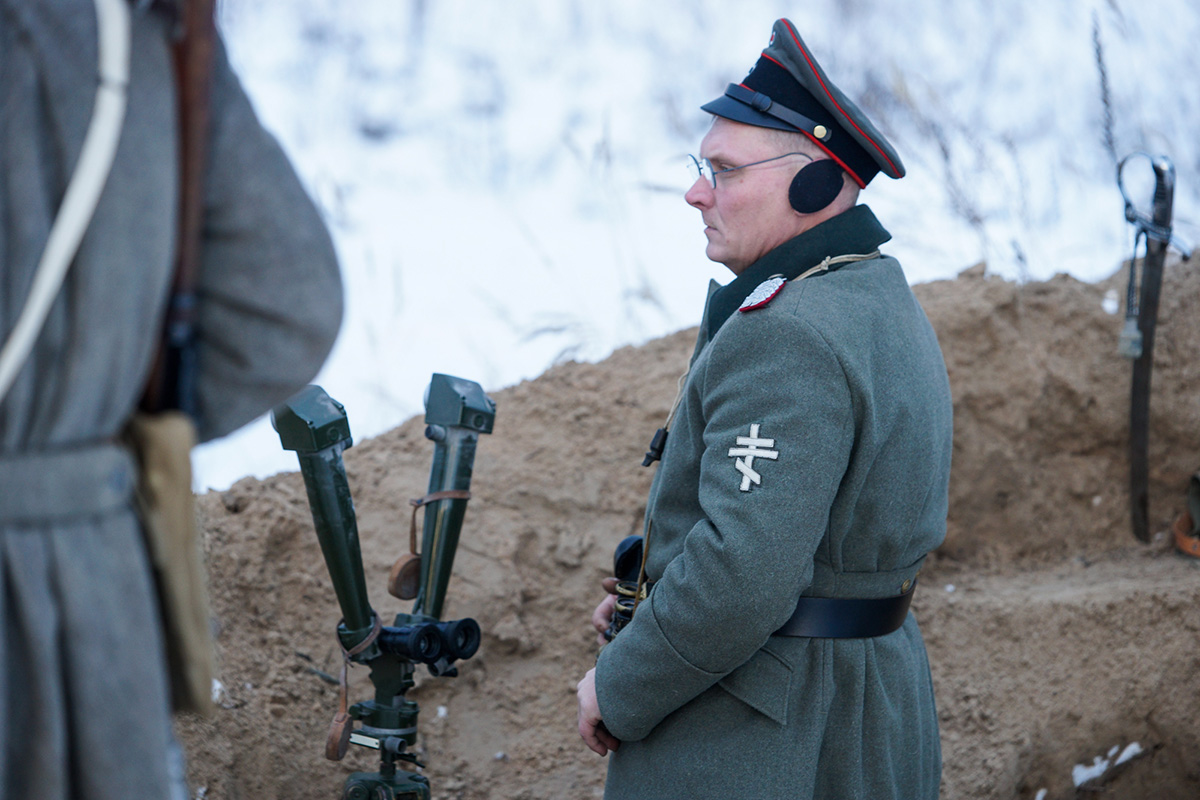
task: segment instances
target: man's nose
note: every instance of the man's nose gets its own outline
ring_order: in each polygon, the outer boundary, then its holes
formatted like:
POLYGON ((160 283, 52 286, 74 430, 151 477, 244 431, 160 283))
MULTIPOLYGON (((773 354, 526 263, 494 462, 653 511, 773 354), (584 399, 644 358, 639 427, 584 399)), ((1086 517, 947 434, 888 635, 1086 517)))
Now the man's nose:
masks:
POLYGON ((690 205, 697 208, 706 208, 711 206, 713 197, 713 188, 709 182, 701 175, 693 184, 685 194, 685 201, 690 205))

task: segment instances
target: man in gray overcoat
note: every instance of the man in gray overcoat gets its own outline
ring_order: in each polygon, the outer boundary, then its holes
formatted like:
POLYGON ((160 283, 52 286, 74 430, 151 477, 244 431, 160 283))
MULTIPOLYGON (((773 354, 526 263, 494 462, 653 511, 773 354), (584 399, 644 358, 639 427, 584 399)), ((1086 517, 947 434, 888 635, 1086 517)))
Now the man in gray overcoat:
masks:
MULTIPOLYGON (((178 184, 176 98, 171 62, 173 3, 134 3, 128 104, 114 162, 90 225, 28 360, 0 405, 0 698, 0 796, 9 800, 163 800, 186 788, 169 765, 171 710, 156 597, 132 494, 136 471, 130 454, 117 442, 145 387, 172 279, 178 184)), ((198 430, 201 441, 227 434, 286 398, 315 374, 331 347, 341 320, 341 282, 329 234, 276 141, 263 130, 218 44, 209 134, 203 243, 198 280, 198 430)), ((77 161, 97 93, 97 17, 89 0, 0 0, 0 337, 7 336, 29 295, 32 278, 77 161)))
MULTIPOLYGON (((923 559, 944 540, 952 436, 950 387, 938 342, 898 263, 878 250, 891 237, 865 205, 856 205, 858 192, 879 172, 898 179, 905 172, 892 146, 826 75, 789 20, 780 20, 753 71, 704 108, 716 117, 693 163, 698 176, 685 199, 703 215, 708 257, 729 267, 736 277, 727 286, 713 286, 647 504, 641 586, 648 593, 578 686, 580 734, 591 749, 610 756, 605 796, 611 800, 671 798, 837 798, 933 800, 939 793, 941 766, 937 719, 925 646, 909 605, 923 559)), ((592 622, 603 632, 612 617, 612 596, 598 606, 592 622)))

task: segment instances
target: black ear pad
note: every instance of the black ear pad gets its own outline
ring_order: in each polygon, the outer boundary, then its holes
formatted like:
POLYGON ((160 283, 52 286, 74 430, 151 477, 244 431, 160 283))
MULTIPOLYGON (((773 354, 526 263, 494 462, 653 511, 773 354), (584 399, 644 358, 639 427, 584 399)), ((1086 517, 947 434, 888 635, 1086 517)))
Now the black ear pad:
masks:
POLYGON ((810 163, 797 172, 789 187, 789 200, 793 209, 800 213, 808 214, 817 212, 825 208, 835 200, 843 186, 843 171, 837 163, 830 159, 823 159, 810 163))

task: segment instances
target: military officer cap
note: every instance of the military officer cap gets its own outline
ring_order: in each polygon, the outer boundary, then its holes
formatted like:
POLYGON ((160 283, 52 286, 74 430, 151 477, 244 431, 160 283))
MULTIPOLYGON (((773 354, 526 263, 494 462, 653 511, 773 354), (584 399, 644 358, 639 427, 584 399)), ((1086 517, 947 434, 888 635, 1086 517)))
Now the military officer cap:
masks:
POLYGON ((892 178, 904 177, 905 170, 896 151, 859 108, 832 83, 788 19, 775 21, 768 46, 741 84, 730 84, 723 96, 701 107, 705 111, 734 121, 757 126, 804 133, 844 169, 861 188, 880 171, 892 178))

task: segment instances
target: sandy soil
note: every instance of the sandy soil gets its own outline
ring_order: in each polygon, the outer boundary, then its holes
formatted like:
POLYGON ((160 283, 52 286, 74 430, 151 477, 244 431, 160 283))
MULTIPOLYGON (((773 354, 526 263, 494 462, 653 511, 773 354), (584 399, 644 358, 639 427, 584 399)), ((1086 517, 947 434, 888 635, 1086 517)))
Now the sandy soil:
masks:
MULTIPOLYGON (((1182 508, 1187 477, 1200 466, 1200 322, 1193 300, 1200 295, 1200 267, 1174 263, 1167 272, 1155 355, 1151 442, 1151 529, 1160 533, 1151 545, 1139 545, 1129 533, 1126 441, 1130 366, 1114 350, 1122 319, 1101 310, 1106 291, 1123 296, 1123 274, 1095 286, 1064 277, 1020 286, 985 276, 982 267, 916 289, 942 341, 954 393, 956 438, 948 538, 926 568, 914 607, 926 635, 938 697, 945 763, 943 798, 1071 798, 1194 798, 1200 795, 1200 696, 1191 680, 1200 670, 1196 639, 1200 621, 1200 562, 1174 554, 1165 532, 1182 508), (1071 769, 1135 742, 1143 753, 1076 789, 1071 769)), ((445 616, 473 616, 484 629, 483 647, 455 679, 420 677, 411 697, 421 703, 421 745, 436 798, 588 798, 602 794, 604 762, 583 747, 574 730, 574 684, 597 653, 587 621, 617 540, 639 529, 651 472, 638 466, 649 436, 663 422, 695 333, 686 331, 623 351, 599 364, 563 364, 535 380, 499 392, 496 431, 483 439, 445 616)), ((180 719, 193 789, 208 800, 337 798, 349 771, 377 769, 368 751, 356 747, 340 764, 322 758, 326 729, 337 704, 334 626, 340 617, 316 540, 301 479, 296 472, 202 496, 199 501, 217 620, 221 706, 212 720, 180 719)), ((385 617, 409 607, 385 594, 387 571, 407 544, 408 499, 424 493, 432 452, 418 419, 346 451, 372 602, 385 617)), ((370 695, 365 668, 352 670, 351 701, 370 695)))

